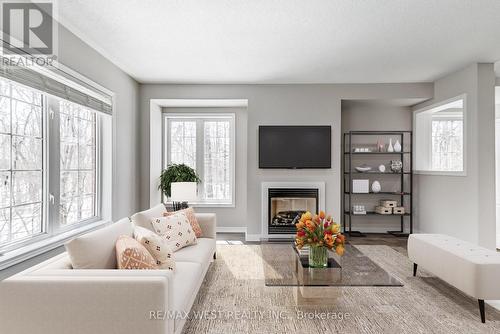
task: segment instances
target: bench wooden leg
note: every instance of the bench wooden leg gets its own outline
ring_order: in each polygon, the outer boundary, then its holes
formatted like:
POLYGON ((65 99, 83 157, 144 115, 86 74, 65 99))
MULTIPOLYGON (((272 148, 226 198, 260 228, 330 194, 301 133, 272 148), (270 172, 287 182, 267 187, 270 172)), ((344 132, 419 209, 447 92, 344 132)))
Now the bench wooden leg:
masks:
POLYGON ((481 321, 483 323, 485 323, 485 307, 484 300, 480 299, 478 299, 479 309, 480 309, 481 321))
POLYGON ((413 266, 413 276, 415 277, 417 273, 417 270, 418 264, 414 263, 413 266))

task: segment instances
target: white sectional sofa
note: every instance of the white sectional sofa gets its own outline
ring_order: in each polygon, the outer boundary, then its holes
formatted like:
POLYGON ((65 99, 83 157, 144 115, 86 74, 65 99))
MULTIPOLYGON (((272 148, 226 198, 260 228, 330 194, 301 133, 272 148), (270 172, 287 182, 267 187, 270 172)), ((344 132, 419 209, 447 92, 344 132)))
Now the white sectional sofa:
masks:
POLYGON ((413 271, 413 276, 416 276, 418 266, 421 266, 443 280, 469 295, 477 299, 480 311, 481 321, 485 323, 485 311, 484 300, 496 300, 500 299, 500 253, 473 244, 450 236, 438 234, 410 234, 408 241, 408 255, 410 259, 414 264, 413 271))
MULTIPOLYGON (((180 333, 186 320, 185 316, 190 310, 212 260, 215 256, 216 246, 215 236, 216 226, 216 214, 196 214, 203 234, 196 245, 186 247, 174 253, 176 264, 175 272, 164 270, 75 269, 73 269, 68 254, 64 253, 0 282, 0 333, 31 334, 136 334, 140 333, 155 334, 180 333)), ((153 208, 133 215, 132 222, 126 218, 97 231, 87 234, 91 238, 95 232, 103 244, 115 244, 115 234, 133 230, 133 223, 151 229, 149 222, 152 218, 161 216, 165 209, 161 204, 153 208)))

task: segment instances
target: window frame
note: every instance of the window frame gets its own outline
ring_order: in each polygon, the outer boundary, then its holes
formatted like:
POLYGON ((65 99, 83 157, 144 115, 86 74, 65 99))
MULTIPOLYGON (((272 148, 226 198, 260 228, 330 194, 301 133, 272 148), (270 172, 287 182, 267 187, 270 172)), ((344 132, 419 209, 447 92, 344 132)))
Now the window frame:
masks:
MULTIPOLYGON (((454 176, 463 177, 467 176, 467 147, 468 149, 467 140, 467 94, 463 94, 435 103, 420 109, 415 110, 413 113, 413 145, 414 149, 413 156, 413 170, 415 174, 443 176, 454 176), (429 142, 424 150, 423 157, 419 155, 419 136, 421 136, 421 131, 417 129, 417 118, 419 114, 426 113, 443 106, 461 100, 463 101, 462 112, 462 138, 463 158, 462 165, 463 167, 461 171, 454 171, 432 170, 432 116, 430 120, 428 130, 422 135, 429 136, 429 142), (419 169, 418 166, 417 161, 422 158, 426 159, 427 169, 419 169)), ((455 117, 454 119, 459 119, 455 117)))
MULTIPOLYGON (((230 201, 216 200, 201 200, 199 195, 197 202, 188 202, 192 207, 235 207, 235 179, 236 155, 235 151, 236 139, 236 113, 174 113, 162 111, 162 169, 166 168, 170 162, 169 129, 169 122, 173 120, 194 120, 197 122, 196 129, 196 159, 195 163, 197 172, 202 180, 202 185, 204 181, 204 127, 198 126, 206 121, 228 120, 230 124, 230 180, 231 192, 230 201), (201 158, 201 162, 198 160, 201 158)), ((166 203, 171 204, 172 202, 162 194, 162 199, 163 197, 166 203)), ((202 195, 199 188, 198 194, 202 195)), ((201 191, 204 191, 202 186, 201 191)))
MULTIPOLYGON (((10 265, 4 265, 4 261, 12 261, 10 256, 4 259, 4 255, 23 253, 23 249, 30 249, 29 253, 39 253, 45 246, 40 247, 40 249, 31 250, 37 244, 50 244, 51 239, 57 239, 68 240, 64 236, 71 236, 81 233, 81 231, 95 228, 103 223, 102 206, 103 189, 102 184, 103 162, 102 164, 103 145, 101 137, 103 131, 101 121, 103 116, 100 112, 85 106, 81 107, 95 111, 95 197, 94 201, 95 213, 93 217, 65 226, 60 225, 59 209, 60 197, 60 118, 59 101, 64 99, 22 84, 7 78, 0 77, 0 79, 41 94, 41 128, 42 150, 42 194, 41 203, 42 209, 41 220, 41 232, 29 237, 0 245, 0 270, 10 265)), ((11 121, 11 132, 12 130, 12 118, 11 121)), ((11 153, 11 162, 13 157, 11 153)))

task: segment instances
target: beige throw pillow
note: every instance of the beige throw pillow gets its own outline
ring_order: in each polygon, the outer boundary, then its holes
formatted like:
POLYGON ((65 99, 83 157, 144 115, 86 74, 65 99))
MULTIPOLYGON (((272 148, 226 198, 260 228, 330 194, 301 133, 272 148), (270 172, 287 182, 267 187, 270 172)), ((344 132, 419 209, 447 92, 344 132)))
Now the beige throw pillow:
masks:
POLYGON ((157 269, 156 261, 155 260, 145 247, 141 245, 138 241, 133 238, 129 236, 120 236, 116 242, 116 250, 118 269, 157 269))
POLYGON ((196 244, 197 240, 196 236, 185 213, 181 212, 165 217, 153 218, 152 225, 156 233, 162 236, 166 240, 168 245, 174 252, 188 245, 196 244))
POLYGON ((177 211, 171 212, 166 212, 162 215, 165 216, 170 216, 181 212, 185 213, 196 236, 198 238, 202 237, 202 230, 196 218, 195 212, 193 208, 190 207, 188 208, 177 211))
POLYGON ((102 228, 77 237, 69 242, 65 244, 73 269, 117 269, 115 246, 117 239, 122 235, 132 236, 134 228, 133 225, 128 218, 124 218, 118 221, 102 228))
POLYGON ((142 227, 136 226, 134 231, 134 235, 136 239, 139 243, 145 247, 155 260, 157 265, 160 269, 175 270, 175 262, 172 249, 169 246, 166 240, 162 237, 147 229, 142 227))

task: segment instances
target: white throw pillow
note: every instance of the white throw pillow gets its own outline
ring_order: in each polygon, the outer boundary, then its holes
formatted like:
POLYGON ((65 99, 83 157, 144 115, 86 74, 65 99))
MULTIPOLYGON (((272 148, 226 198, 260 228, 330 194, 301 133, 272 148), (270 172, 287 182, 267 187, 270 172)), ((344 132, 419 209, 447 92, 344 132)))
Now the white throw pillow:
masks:
POLYGON ((166 240, 168 245, 174 252, 186 246, 198 243, 197 242, 197 238, 193 230, 185 213, 181 212, 180 213, 165 217, 154 218, 152 221, 152 225, 155 231, 166 240))
POLYGON ((175 261, 172 250, 169 246, 166 240, 162 237, 147 229, 142 227, 136 226, 134 230, 134 236, 137 241, 146 248, 156 261, 157 266, 161 269, 175 270, 175 261))
POLYGON ((115 245, 118 238, 123 235, 129 236, 133 236, 133 225, 128 218, 124 218, 116 222, 98 230, 87 233, 72 240, 65 244, 73 269, 116 269, 117 265, 115 245))

